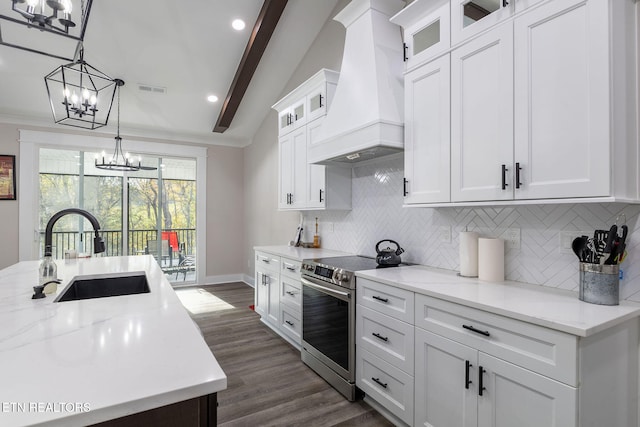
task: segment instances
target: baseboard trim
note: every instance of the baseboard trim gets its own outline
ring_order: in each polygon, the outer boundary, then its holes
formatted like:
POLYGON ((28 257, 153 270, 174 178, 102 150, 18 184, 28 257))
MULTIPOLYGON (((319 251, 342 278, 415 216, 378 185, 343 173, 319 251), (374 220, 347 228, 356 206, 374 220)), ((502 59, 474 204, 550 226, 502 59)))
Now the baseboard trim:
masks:
POLYGON ((239 273, 239 274, 220 275, 210 276, 205 277, 203 285, 218 284, 238 282, 246 282, 245 275, 239 273))

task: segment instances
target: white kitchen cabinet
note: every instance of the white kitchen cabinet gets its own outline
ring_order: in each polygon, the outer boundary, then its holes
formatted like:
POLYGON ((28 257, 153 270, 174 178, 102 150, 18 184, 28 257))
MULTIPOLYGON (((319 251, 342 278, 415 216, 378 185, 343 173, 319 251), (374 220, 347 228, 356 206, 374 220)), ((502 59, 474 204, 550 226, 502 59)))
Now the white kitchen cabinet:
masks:
POLYGON ((450 196, 450 59, 448 54, 405 74, 405 180, 404 203, 408 205, 419 203, 450 202, 450 196))
POLYGON ((510 179, 513 152, 513 29, 510 22, 501 25, 451 52, 451 200, 455 202, 482 200, 509 200, 513 198, 512 184, 510 179))
POLYGON ((255 311, 259 314, 268 322, 277 325, 280 317, 279 310, 279 283, 280 279, 279 270, 279 265, 280 261, 279 257, 269 254, 260 252, 256 252, 255 269, 255 311))
POLYGON ((280 135, 279 140, 279 163, 278 206, 280 210, 320 210, 324 209, 345 210, 351 209, 351 169, 310 164, 307 159, 307 152, 320 138, 324 117, 333 97, 339 74, 333 71, 322 69, 272 107, 279 112, 280 135), (284 122, 294 120, 284 131, 282 115, 288 117, 284 122), (296 103, 291 102, 302 99, 296 103))
POLYGON ((279 138, 279 202, 278 204, 280 209, 300 209, 305 206, 306 198, 306 178, 308 166, 306 156, 306 127, 301 127, 279 138))
POLYGON ((357 289, 356 320, 356 385, 397 418, 408 425, 413 425, 414 355, 414 328, 413 324, 414 294, 391 286, 366 279, 358 278, 356 282, 357 289))
POLYGON ((457 44, 465 40, 506 20, 513 15, 515 4, 518 0, 477 0, 473 1, 465 0, 451 0, 451 32, 452 44, 457 44))
POLYGON ((608 23, 608 0, 556 0, 545 4, 514 19, 515 113, 515 137, 514 168, 519 168, 520 183, 515 181, 515 198, 526 199, 609 196, 610 192, 610 125, 608 23))
POLYGON ((279 136, 283 136, 305 124, 307 119, 306 110, 307 112, 307 102, 305 97, 296 101, 279 112, 278 116, 279 132, 279 136))
MULTIPOLYGON (((308 164, 307 173, 306 209, 313 209, 350 210, 352 197, 351 186, 351 168, 345 168, 333 166, 328 166, 312 164, 308 164)), ((319 117, 306 125, 307 133, 307 150, 315 144, 319 139, 324 121, 324 117, 319 117)))
POLYGON ((435 57, 450 48, 450 8, 448 0, 414 0, 389 20, 393 23, 399 25, 403 28, 404 42, 405 68, 409 70, 435 57))
MULTIPOLYGON (((633 0, 612 1, 606 0, 534 0, 471 2, 464 0, 451 0, 451 48, 437 53, 451 57, 450 110, 443 101, 439 116, 450 114, 450 197, 429 197, 420 181, 430 182, 435 195, 442 193, 435 185, 443 179, 436 175, 446 163, 437 164, 438 151, 429 156, 410 148, 411 143, 436 148, 441 124, 434 123, 435 99, 415 101, 421 68, 431 66, 438 68, 441 57, 412 68, 405 75, 406 106, 405 163, 409 176, 420 170, 421 178, 407 177, 405 206, 445 206, 534 203, 538 201, 553 203, 588 201, 638 202, 640 198, 638 175, 638 85, 637 76, 638 40, 636 36, 638 7, 633 0), (464 25, 464 14, 478 6, 494 12, 464 25), (427 132, 427 141, 413 135, 427 132), (431 115, 422 114, 431 108, 431 115)), ((399 14, 411 12, 410 6, 399 14)))

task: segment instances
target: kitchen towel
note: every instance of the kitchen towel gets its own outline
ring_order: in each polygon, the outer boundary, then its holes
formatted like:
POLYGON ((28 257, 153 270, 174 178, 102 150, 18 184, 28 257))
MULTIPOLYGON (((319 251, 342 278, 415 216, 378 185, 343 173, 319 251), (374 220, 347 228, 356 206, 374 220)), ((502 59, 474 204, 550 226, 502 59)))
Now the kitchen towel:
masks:
POLYGON ((478 277, 478 240, 479 236, 477 232, 464 231, 460 233, 459 246, 460 270, 460 275, 466 277, 478 277))
POLYGON ((495 282, 499 282, 504 281, 504 240, 497 238, 479 238, 478 245, 478 276, 480 280, 495 282))

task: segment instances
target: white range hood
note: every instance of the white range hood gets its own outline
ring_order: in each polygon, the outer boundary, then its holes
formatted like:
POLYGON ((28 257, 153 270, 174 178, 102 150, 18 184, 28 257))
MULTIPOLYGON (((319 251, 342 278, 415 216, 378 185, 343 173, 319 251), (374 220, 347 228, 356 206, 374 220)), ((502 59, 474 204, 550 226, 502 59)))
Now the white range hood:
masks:
POLYGON ((403 48, 400 27, 390 22, 389 18, 405 6, 403 0, 352 0, 334 19, 346 27, 345 43, 341 69, 336 91, 317 140, 308 149, 308 162, 320 164, 350 164, 403 151, 404 141, 403 130, 404 108, 403 79, 403 48))

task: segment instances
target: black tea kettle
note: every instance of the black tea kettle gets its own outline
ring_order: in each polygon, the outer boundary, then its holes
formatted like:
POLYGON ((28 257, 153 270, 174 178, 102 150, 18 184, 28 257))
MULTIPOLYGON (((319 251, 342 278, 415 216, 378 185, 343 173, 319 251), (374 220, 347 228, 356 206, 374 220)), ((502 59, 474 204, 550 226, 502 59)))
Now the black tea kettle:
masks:
POLYGON ((385 239, 378 242, 376 246, 376 253, 377 251, 376 261, 378 265, 383 267, 396 266, 400 264, 401 260, 400 256, 404 251, 396 241, 385 239), (380 249, 380 245, 384 242, 388 242, 396 246, 396 249, 391 249, 388 245, 386 249, 380 249))

